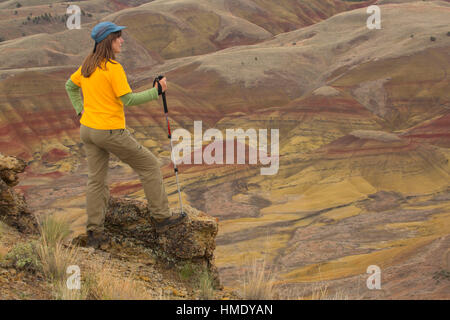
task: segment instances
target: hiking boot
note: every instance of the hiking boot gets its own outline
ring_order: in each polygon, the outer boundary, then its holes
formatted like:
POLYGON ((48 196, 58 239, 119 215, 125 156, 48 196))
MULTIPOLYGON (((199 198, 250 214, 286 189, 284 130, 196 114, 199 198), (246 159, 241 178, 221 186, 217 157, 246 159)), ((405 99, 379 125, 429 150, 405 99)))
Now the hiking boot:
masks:
POLYGON ((87 231, 87 241, 86 246, 88 247, 92 247, 96 249, 104 249, 108 247, 109 245, 109 240, 107 236, 102 233, 104 232, 87 231))
POLYGON ((161 221, 155 220, 152 216, 150 219, 155 228, 157 233, 161 233, 166 231, 171 227, 178 225, 184 222, 187 218, 187 213, 178 211, 173 213, 171 217, 166 218, 161 221))

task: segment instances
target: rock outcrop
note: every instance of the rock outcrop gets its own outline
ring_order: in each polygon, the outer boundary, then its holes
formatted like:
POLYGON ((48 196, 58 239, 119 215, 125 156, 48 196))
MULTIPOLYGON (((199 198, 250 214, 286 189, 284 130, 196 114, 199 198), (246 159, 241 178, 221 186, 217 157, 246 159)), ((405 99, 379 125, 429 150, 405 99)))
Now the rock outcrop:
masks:
MULTIPOLYGON (((218 224, 217 219, 210 216, 189 206, 183 206, 183 210, 189 215, 187 221, 158 235, 149 219, 151 215, 144 201, 119 198, 110 198, 109 204, 105 219, 105 232, 111 240, 112 247, 126 245, 138 246, 145 250, 150 250, 159 260, 172 266, 182 266, 188 263, 197 266, 203 270, 207 270, 211 276, 216 289, 221 287, 218 271, 214 262, 215 239, 218 231, 218 224)), ((82 235, 73 240, 80 245, 85 245, 86 236, 82 235)))
POLYGON ((18 184, 18 174, 25 170, 26 164, 23 160, 10 156, 6 156, 0 153, 0 220, 11 226, 16 227, 20 232, 29 233, 37 232, 37 222, 34 216, 28 209, 24 197, 14 191, 12 187, 18 184))

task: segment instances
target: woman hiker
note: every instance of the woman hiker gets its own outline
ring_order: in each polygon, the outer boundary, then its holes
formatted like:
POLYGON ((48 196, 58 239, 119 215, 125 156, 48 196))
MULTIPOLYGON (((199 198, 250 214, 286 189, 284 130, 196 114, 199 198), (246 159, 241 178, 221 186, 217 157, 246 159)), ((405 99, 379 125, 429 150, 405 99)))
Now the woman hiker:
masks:
POLYGON ((97 248, 108 244, 109 240, 104 234, 104 222, 109 196, 109 191, 106 183, 109 155, 111 153, 130 166, 139 176, 143 186, 151 215, 150 219, 157 232, 165 232, 169 227, 179 224, 186 218, 186 214, 181 212, 175 212, 171 214, 168 204, 167 195, 163 184, 159 161, 149 150, 138 143, 125 127, 124 107, 141 104, 158 99, 158 95, 167 89, 166 78, 162 79, 150 89, 136 93, 132 92, 123 68, 115 59, 115 55, 121 52, 121 47, 124 41, 121 34, 123 27, 110 22, 101 22, 92 29, 91 36, 95 42, 93 52, 89 54, 76 72, 72 74, 66 83, 66 89, 70 99, 80 119, 80 137, 87 155, 88 169, 88 178, 86 199, 87 215, 87 245, 97 248), (84 101, 82 101, 80 88, 83 92, 84 101))

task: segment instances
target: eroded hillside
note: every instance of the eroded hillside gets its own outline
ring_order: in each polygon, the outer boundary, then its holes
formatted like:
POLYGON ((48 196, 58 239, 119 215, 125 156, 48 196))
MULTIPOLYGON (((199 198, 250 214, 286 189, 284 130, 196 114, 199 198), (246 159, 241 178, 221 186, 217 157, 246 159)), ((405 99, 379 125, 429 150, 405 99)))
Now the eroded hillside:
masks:
MULTIPOLYGON (((169 82, 168 101, 173 128, 184 128, 193 133, 194 121, 202 121, 203 129, 216 128, 224 132, 227 128, 257 129, 279 129, 280 161, 278 173, 272 176, 261 176, 260 165, 230 165, 184 164, 180 166, 183 201, 219 219, 216 260, 220 276, 225 285, 237 285, 248 257, 265 258, 277 276, 277 286, 285 297, 303 297, 312 283, 325 282, 332 291, 342 290, 351 298, 448 298, 448 279, 436 277, 448 268, 447 255, 450 240, 449 179, 450 40, 448 22, 450 7, 448 1, 368 1, 355 3, 340 1, 289 1, 268 5, 260 1, 154 1, 140 6, 128 4, 129 8, 111 7, 100 18, 129 26, 124 33, 125 49, 118 59, 124 66, 133 90, 147 89, 156 75, 165 73, 169 82), (379 265, 386 274, 384 290, 368 291, 365 284, 367 266, 379 265), (382 30, 371 30, 366 27, 366 6, 378 3, 382 13, 382 30), (418 288, 413 294, 407 288, 414 285, 418 288)), ((79 138, 79 126, 64 89, 64 83, 92 47, 89 30, 98 20, 94 19, 78 31, 62 30, 47 34, 41 33, 0 43, 0 100, 0 151, 25 158, 29 165, 17 190, 25 195, 31 207, 38 213, 58 213, 70 216, 74 231, 82 233, 85 219, 84 198, 87 168, 79 138)), ((177 206, 178 199, 161 104, 153 102, 126 109, 127 125, 139 141, 162 159, 165 183, 172 206, 177 206)), ((114 157, 110 164, 111 194, 143 199, 144 195, 136 175, 114 157)), ((98 1, 86 1, 95 13, 98 1)))

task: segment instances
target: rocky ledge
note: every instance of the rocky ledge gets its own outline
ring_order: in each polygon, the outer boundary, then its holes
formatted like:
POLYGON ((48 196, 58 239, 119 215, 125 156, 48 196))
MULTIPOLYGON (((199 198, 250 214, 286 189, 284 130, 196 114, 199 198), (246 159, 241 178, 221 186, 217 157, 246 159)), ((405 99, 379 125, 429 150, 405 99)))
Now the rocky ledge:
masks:
POLYGON ((0 153, 0 220, 24 233, 33 233, 37 231, 37 221, 32 213, 28 209, 23 196, 15 192, 12 188, 19 183, 18 174, 24 171, 27 164, 22 160, 12 156, 6 156, 0 153))
MULTIPOLYGON (((149 250, 161 261, 173 266, 182 266, 187 263, 197 266, 208 271, 212 278, 216 289, 221 288, 218 272, 214 262, 215 239, 218 231, 218 224, 217 219, 210 216, 189 206, 183 206, 183 210, 188 214, 188 219, 183 223, 173 227, 161 234, 156 233, 155 228, 150 220, 151 214, 148 209, 145 201, 117 198, 110 198, 109 204, 105 219, 105 232, 111 240, 112 247, 119 246, 137 246, 145 250, 149 250)), ((81 235, 73 241, 80 245, 85 245, 86 235, 81 235)))

